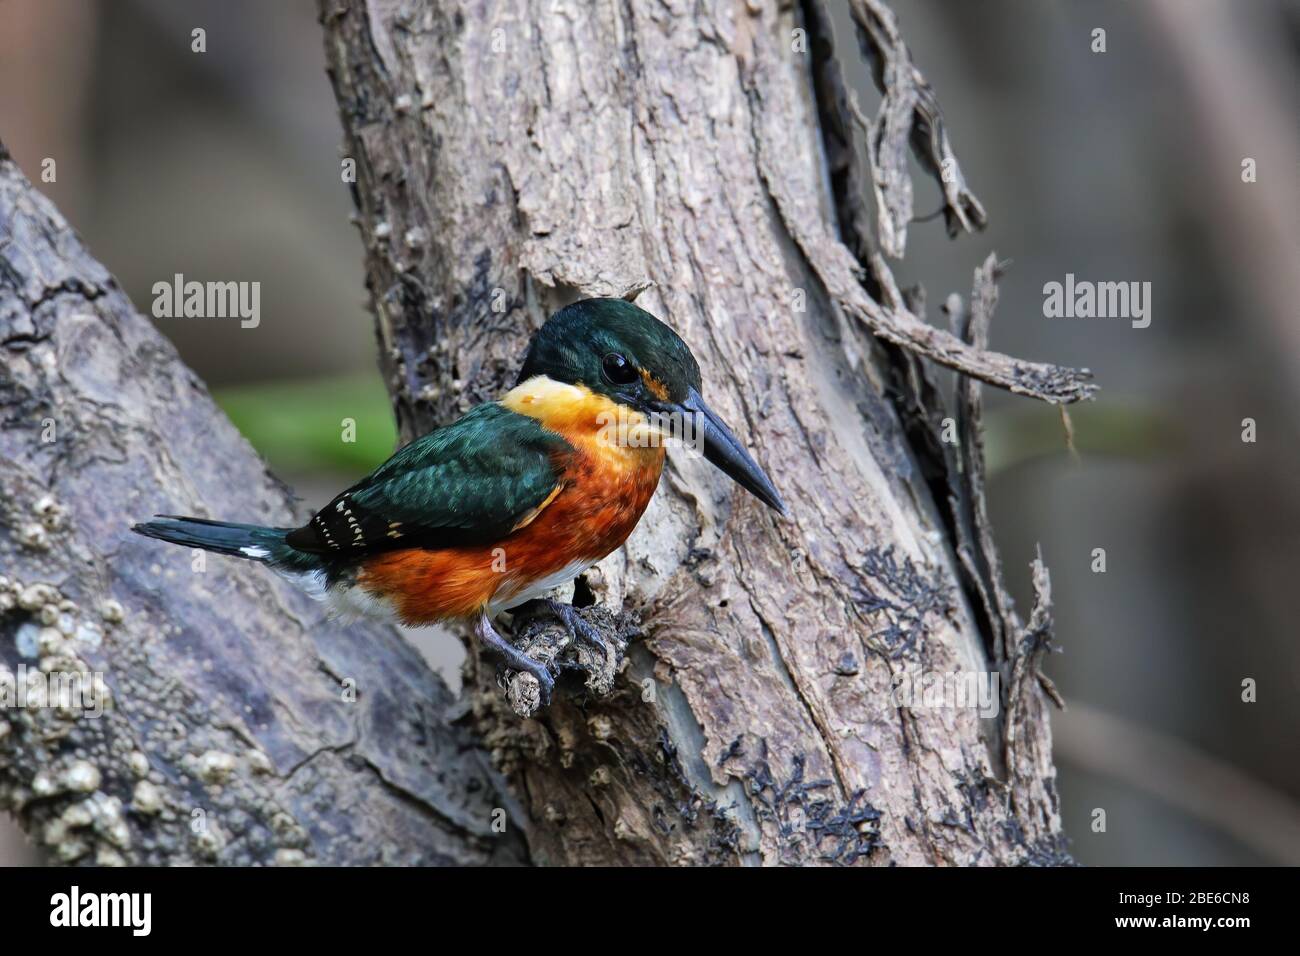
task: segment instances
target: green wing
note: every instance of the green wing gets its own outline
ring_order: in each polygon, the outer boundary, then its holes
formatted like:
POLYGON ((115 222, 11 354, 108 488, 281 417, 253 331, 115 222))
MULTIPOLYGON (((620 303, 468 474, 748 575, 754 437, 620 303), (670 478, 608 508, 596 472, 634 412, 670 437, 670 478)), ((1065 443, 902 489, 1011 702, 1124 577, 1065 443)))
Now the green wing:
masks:
POLYGON ((562 437, 541 427, 535 420, 491 403, 476 407, 458 421, 411 442, 363 480, 335 498, 308 523, 288 536, 288 543, 299 550, 343 556, 357 556, 386 549, 412 547, 444 547, 485 543, 505 537, 531 512, 543 504, 559 484, 564 459, 574 450, 562 437))

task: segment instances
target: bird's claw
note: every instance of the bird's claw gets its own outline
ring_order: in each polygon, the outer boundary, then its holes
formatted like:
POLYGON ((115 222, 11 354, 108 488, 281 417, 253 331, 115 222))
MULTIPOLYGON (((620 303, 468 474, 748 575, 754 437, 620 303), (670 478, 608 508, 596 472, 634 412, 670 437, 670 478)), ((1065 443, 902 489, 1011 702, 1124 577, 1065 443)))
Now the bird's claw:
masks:
POLYGON ((572 638, 600 651, 608 663, 611 658, 612 651, 608 643, 601 635, 599 631, 583 618, 575 607, 553 599, 545 599, 544 605, 564 626, 572 638))
MULTIPOLYGON (((539 709, 548 706, 552 699, 557 675, 561 670, 576 669, 588 673, 588 687, 599 689, 611 681, 609 675, 617 661, 617 653, 597 628, 585 619, 574 607, 552 599, 539 599, 526 605, 517 613, 531 620, 544 616, 556 620, 564 629, 571 641, 580 643, 600 652, 602 659, 600 664, 580 661, 569 662, 560 658, 555 650, 550 653, 557 658, 548 664, 501 637, 480 623, 480 632, 486 641, 503 656, 506 667, 517 672, 531 674, 537 681, 539 688, 539 709)), ((516 702, 516 708, 522 706, 531 714, 532 709, 529 703, 516 702)), ((512 699, 519 690, 516 686, 512 699)))
POLYGON ((487 617, 484 613, 479 619, 476 628, 476 632, 482 641, 502 657, 507 668, 515 671, 532 675, 538 683, 539 691, 539 708, 548 706, 552 698, 555 681, 547 664, 534 658, 508 641, 495 631, 487 617))
POLYGON ((551 674, 549 668, 544 664, 536 661, 536 667, 527 669, 526 672, 532 675, 537 680, 539 688, 539 706, 543 708, 548 707, 552 699, 556 679, 551 674))

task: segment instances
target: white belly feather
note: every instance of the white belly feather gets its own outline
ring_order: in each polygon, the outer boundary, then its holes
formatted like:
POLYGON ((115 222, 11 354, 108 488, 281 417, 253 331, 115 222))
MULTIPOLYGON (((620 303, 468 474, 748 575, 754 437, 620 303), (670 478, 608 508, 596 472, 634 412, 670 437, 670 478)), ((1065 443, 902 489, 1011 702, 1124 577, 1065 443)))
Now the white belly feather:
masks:
POLYGON ((528 601, 542 596, 548 592, 571 581, 594 564, 595 560, 583 560, 573 562, 551 575, 512 588, 501 588, 493 597, 487 607, 488 616, 493 617, 498 613, 520 605, 528 601))

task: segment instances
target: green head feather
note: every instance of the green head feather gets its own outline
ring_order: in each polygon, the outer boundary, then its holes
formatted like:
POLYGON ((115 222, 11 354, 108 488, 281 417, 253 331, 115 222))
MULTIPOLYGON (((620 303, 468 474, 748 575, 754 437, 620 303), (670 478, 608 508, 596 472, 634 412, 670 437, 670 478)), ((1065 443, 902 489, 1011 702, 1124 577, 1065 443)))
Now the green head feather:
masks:
POLYGON ((518 381, 542 374, 557 381, 581 385, 621 403, 643 408, 658 401, 683 402, 691 389, 701 389, 700 369, 688 346, 670 327, 636 306, 622 299, 596 298, 578 301, 556 312, 533 337, 518 381), (654 394, 659 387, 665 394, 654 394))

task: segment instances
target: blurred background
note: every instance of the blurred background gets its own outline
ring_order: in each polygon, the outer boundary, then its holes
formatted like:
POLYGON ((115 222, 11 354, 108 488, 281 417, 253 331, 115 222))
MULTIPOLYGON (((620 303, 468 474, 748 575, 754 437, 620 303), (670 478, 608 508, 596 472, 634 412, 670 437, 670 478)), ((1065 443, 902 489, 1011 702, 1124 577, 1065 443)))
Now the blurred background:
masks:
MULTIPOLYGON (((993 249, 1009 261, 991 337, 998 351, 1094 369, 1103 390, 1097 403, 1072 410, 1078 459, 1070 457, 1056 411, 986 388, 991 507, 1011 588, 1027 608, 1029 561, 1040 544, 1053 576, 1059 653, 1048 665, 1070 708, 1053 718, 1065 827, 1082 864, 1300 864, 1300 646, 1293 616, 1300 544, 1300 146, 1297 135, 1300 9, 1286 0, 893 0, 904 37, 939 96, 964 173, 991 216, 987 233, 947 241, 940 220, 914 225, 898 279, 925 284, 933 312, 951 290, 968 296, 973 268, 993 249), (1151 325, 1137 330, 1125 319, 1045 319, 1042 286, 1070 274, 1081 280, 1151 282, 1151 325), (1242 442, 1245 418, 1256 422, 1257 441, 1242 442), (1256 681, 1257 700, 1242 701, 1244 680, 1256 681), (1256 182, 1242 181, 1245 159, 1254 159, 1256 182), (1105 573, 1094 570, 1096 548, 1105 549, 1105 573), (1094 52, 1096 29, 1105 30, 1105 52, 1094 52)), ((146 314, 154 282, 172 278, 261 281, 262 325, 160 319, 156 322, 274 469, 308 501, 319 504, 390 454, 396 437, 379 373, 350 198, 338 175, 341 137, 312 0, 0 0, 0 136, 29 177, 52 198, 146 314), (339 441, 343 417, 357 420, 356 443, 339 441), (207 53, 190 52, 193 28, 205 28, 207 53), (44 158, 55 158, 56 181, 40 182, 44 158)), ((839 49, 864 110, 873 114, 879 99, 860 64, 844 4, 835 0, 839 49)), ((460 646, 450 637, 412 633, 433 664, 457 687, 460 646)), ((0 865, 36 861, 20 833, 0 817, 0 865)), ((917 177, 917 216, 940 207, 935 185, 917 177)))

